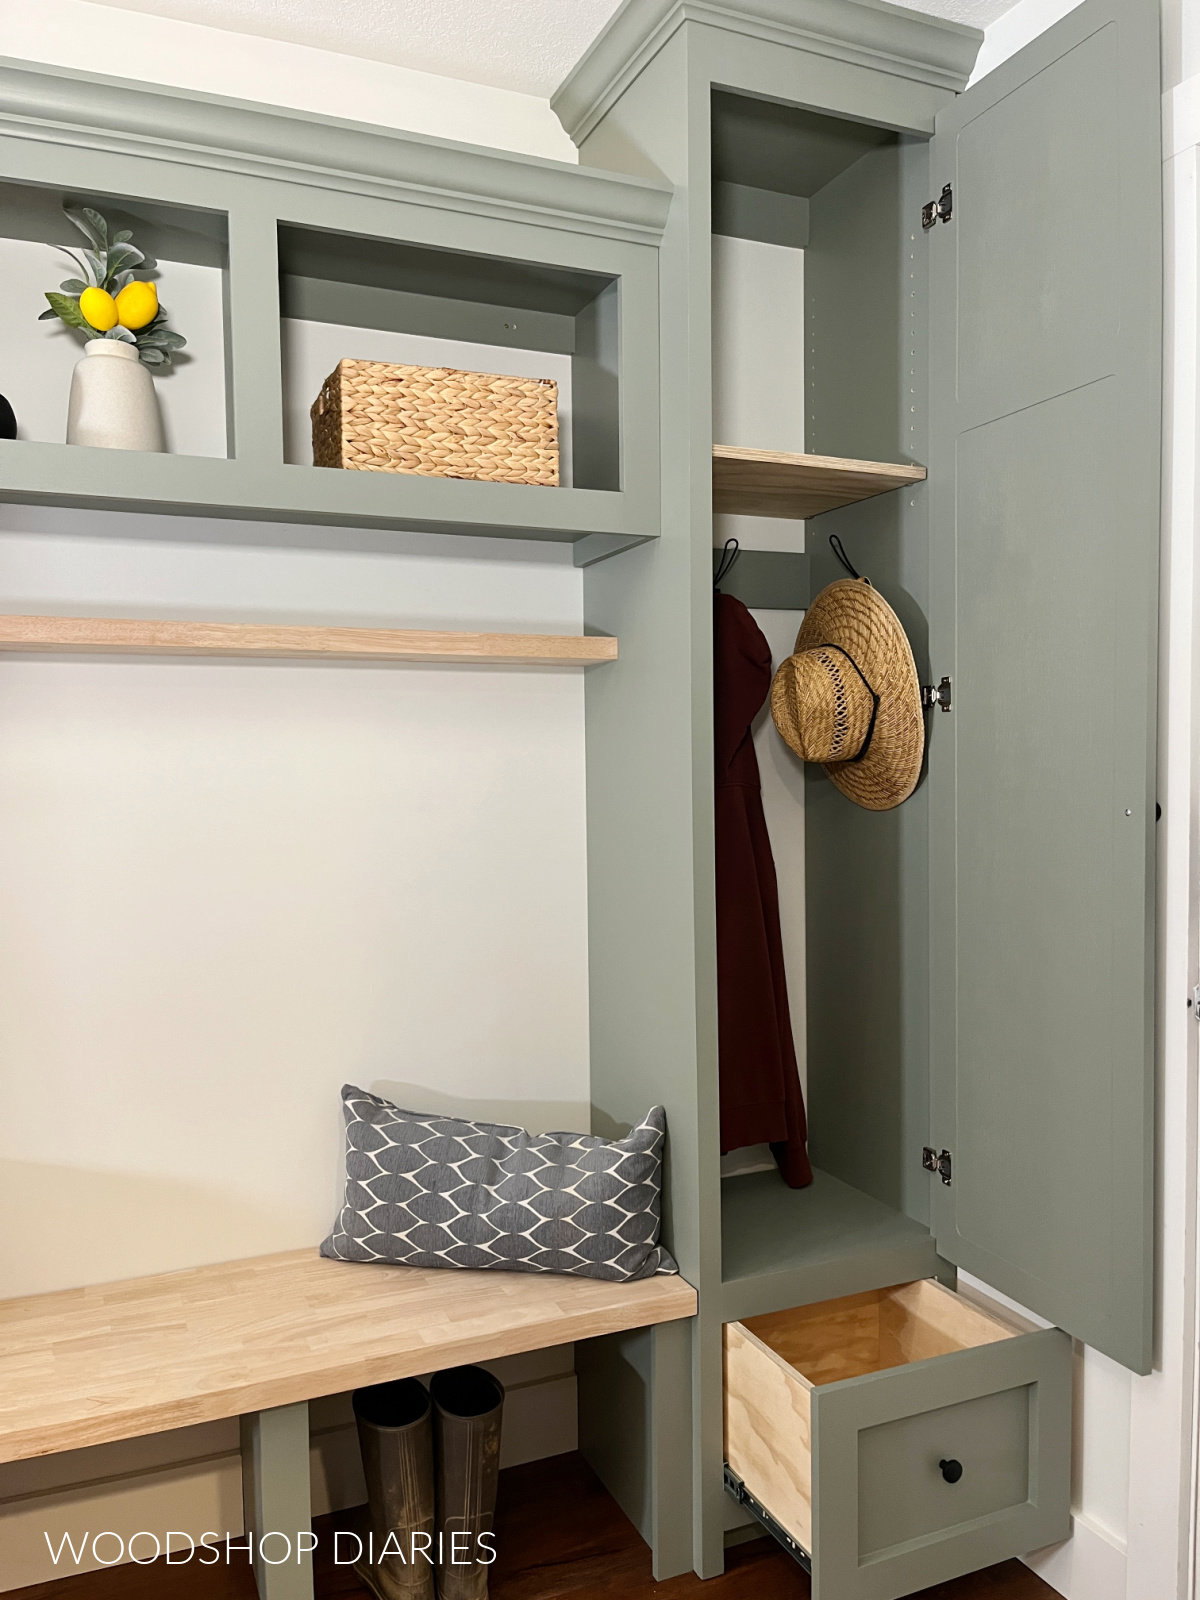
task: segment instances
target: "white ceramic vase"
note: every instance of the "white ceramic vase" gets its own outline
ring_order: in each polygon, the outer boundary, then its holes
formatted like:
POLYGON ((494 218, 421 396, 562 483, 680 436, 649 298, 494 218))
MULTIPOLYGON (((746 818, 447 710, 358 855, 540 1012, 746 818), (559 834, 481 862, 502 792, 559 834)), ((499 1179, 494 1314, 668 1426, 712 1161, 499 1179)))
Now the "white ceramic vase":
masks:
POLYGON ((161 415, 152 375, 142 362, 134 345, 115 340, 96 339, 86 342, 84 357, 75 365, 70 391, 66 436, 67 444, 150 452, 164 452, 165 444, 161 415))

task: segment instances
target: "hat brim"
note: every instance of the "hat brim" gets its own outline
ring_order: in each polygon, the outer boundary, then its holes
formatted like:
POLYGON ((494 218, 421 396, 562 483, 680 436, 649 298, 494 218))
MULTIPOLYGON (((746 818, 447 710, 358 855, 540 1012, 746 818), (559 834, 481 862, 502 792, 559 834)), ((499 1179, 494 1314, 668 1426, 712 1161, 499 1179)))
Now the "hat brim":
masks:
POLYGON ((920 778, 924 749, 924 725, 919 680, 911 648, 901 622, 888 604, 865 579, 842 579, 829 584, 811 603, 796 639, 795 652, 833 644, 852 657, 880 701, 868 750, 860 760, 826 764, 825 771, 838 789, 861 807, 881 812, 902 804, 914 791, 920 778))

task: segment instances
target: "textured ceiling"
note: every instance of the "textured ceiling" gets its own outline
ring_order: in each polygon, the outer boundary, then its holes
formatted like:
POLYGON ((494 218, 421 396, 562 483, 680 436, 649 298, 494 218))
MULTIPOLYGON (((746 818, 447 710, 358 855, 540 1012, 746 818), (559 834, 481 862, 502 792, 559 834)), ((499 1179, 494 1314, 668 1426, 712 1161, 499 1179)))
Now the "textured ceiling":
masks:
MULTIPOLYGON (((562 80, 615 9, 620 0, 98 0, 102 4, 320 48, 547 97, 562 80)), ((1007 10, 1015 0, 907 0, 913 9, 983 27, 1007 10)))

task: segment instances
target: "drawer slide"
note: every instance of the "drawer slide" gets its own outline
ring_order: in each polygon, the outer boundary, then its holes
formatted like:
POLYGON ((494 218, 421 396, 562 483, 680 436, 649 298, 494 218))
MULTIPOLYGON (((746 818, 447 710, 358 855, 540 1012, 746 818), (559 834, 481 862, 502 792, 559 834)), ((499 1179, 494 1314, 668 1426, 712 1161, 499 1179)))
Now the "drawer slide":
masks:
POLYGON ((799 1543, 746 1488, 742 1481, 726 1462, 724 1466, 724 1484, 727 1492, 753 1516, 760 1524, 798 1563, 810 1576, 812 1568, 811 1555, 799 1543))

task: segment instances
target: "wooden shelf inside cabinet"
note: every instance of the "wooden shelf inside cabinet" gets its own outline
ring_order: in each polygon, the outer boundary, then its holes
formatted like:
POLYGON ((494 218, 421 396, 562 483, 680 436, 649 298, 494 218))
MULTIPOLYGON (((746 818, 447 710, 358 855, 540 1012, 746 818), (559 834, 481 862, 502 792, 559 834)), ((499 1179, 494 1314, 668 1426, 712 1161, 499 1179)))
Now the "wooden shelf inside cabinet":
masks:
POLYGON ((32 653, 60 652, 374 660, 378 661, 587 666, 617 659, 618 639, 604 636, 477 633, 360 628, 0 615, 0 651, 32 653))
POLYGON ((717 512, 804 519, 923 481, 927 476, 924 467, 726 446, 713 445, 713 509, 717 512))

